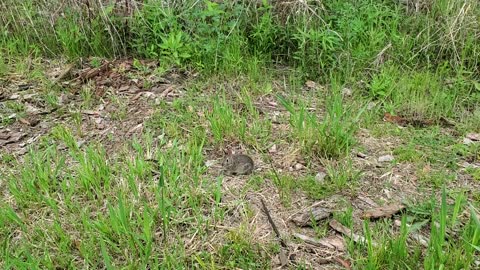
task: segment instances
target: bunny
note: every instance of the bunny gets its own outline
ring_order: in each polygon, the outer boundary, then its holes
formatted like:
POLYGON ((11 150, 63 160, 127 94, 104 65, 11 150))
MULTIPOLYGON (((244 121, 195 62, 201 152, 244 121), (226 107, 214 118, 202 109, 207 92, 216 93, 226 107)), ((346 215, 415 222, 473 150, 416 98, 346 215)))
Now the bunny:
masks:
POLYGON ((224 160, 222 164, 223 168, 223 171, 228 175, 244 175, 252 173, 254 166, 253 160, 248 156, 243 154, 237 154, 235 155, 228 155, 224 160))

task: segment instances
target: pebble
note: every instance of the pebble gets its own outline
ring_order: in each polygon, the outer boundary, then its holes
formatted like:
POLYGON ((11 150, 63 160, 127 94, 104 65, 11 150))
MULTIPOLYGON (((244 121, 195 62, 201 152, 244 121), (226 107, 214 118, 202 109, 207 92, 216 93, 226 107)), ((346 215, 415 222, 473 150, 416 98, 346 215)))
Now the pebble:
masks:
POLYGON ((385 156, 380 156, 378 159, 379 162, 390 162, 394 160, 394 157, 391 155, 383 155, 385 156))

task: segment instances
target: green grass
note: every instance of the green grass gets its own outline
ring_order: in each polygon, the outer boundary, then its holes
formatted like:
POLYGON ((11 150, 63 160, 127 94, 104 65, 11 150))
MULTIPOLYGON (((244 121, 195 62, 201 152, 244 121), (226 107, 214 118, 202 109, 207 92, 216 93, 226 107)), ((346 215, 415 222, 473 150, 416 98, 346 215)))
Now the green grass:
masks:
MULTIPOLYGON (((480 4, 475 0, 456 1, 442 0, 428 3, 419 10, 393 1, 347 1, 272 3, 192 1, 147 1, 126 11, 126 5, 74 0, 28 1, 6 0, 0 6, 0 144, 9 138, 11 132, 27 132, 27 138, 41 136, 20 146, 29 149, 23 157, 16 154, 16 141, 0 148, 0 268, 5 269, 192 269, 272 269, 280 249, 276 240, 257 228, 271 228, 262 219, 252 198, 266 197, 276 220, 286 220, 289 213, 338 195, 342 202, 335 206, 333 217, 367 239, 356 243, 346 235, 347 251, 342 256, 356 269, 476 269, 480 243, 478 168, 463 168, 463 163, 479 164, 480 143, 462 144, 466 133, 480 133, 480 31, 480 4), (147 92, 159 82, 175 86, 174 95, 133 102, 129 94, 116 95, 116 89, 110 88, 102 98, 97 97, 94 80, 77 87, 51 81, 52 68, 62 66, 66 59, 79 67, 99 68, 105 59, 133 58, 132 69, 114 70, 147 92), (353 201, 358 195, 369 196, 381 205, 390 202, 385 190, 405 201, 408 209, 392 219, 361 221, 353 201), (219 161, 228 150, 239 149, 253 155, 259 169, 252 176, 231 179, 220 175, 212 161, 219 161), (402 127, 381 121, 386 112, 409 119, 433 122, 427 127, 402 127), (19 119, 30 116, 28 104, 53 113, 38 116, 40 124, 31 128, 19 119), (110 130, 96 130, 91 118, 82 111, 110 108, 101 118, 110 130), (376 166, 375 159, 390 151, 396 160, 387 166, 376 166), (411 237, 417 233, 428 237, 427 247, 411 237), (18 84, 34 82, 32 89, 18 91, 18 84), (360 149, 367 154, 366 160, 357 157, 352 149, 360 149), (143 120, 142 132, 126 133, 143 120), (321 182, 314 177, 322 170, 328 175, 321 182), (142 59, 156 60, 157 66, 144 65, 142 59), (441 126, 442 119, 449 119, 455 126, 441 126), (306 81, 314 81, 317 87, 306 87, 306 81), (398 174, 403 177, 393 180, 385 176, 398 174), (343 88, 351 89, 351 95, 344 95, 343 88), (26 101, 23 96, 37 94, 26 101), (14 93, 20 97, 8 101, 14 93)), ((312 233, 323 238, 331 233, 326 221, 312 227, 312 233)), ((311 261, 299 255, 295 269, 309 269, 311 261)), ((296 227, 278 222, 286 239, 296 227)))

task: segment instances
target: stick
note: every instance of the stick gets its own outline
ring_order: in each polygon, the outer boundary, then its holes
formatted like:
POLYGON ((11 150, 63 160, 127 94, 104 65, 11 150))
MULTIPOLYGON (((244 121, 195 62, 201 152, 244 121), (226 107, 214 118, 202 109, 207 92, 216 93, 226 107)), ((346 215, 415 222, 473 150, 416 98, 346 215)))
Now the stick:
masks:
POLYGON ((282 247, 286 248, 287 246, 285 242, 281 237, 280 233, 272 218, 264 200, 261 197, 261 201, 262 205, 264 211, 267 216, 268 220, 272 227, 282 246, 282 247))

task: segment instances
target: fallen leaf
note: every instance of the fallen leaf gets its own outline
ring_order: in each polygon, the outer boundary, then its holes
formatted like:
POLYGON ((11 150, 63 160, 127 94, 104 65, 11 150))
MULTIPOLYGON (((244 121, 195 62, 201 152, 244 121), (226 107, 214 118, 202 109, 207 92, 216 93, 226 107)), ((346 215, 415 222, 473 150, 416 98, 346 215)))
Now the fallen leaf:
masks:
POLYGON ((397 203, 395 203, 388 205, 370 209, 365 211, 362 215, 362 218, 375 219, 385 217, 390 217, 400 211, 404 209, 405 209, 405 205, 397 203))
POLYGON ((401 117, 400 116, 396 116, 389 114, 391 113, 385 112, 384 115, 383 119, 384 121, 400 125, 401 126, 403 126, 407 124, 407 121, 401 117))
POLYGON ((351 266, 349 262, 339 257, 334 257, 333 259, 345 268, 347 269, 351 269, 351 266))

